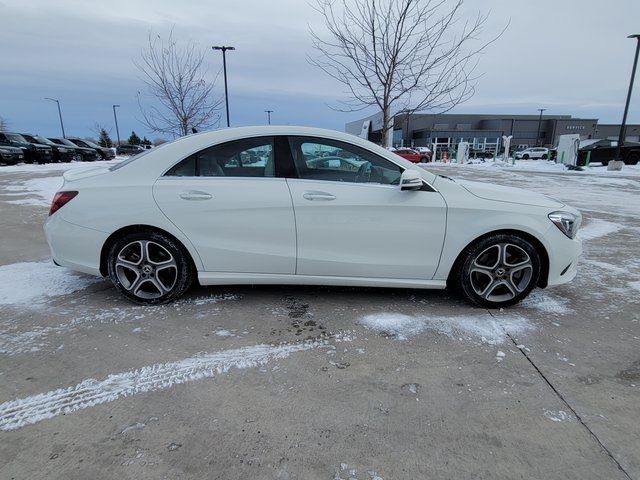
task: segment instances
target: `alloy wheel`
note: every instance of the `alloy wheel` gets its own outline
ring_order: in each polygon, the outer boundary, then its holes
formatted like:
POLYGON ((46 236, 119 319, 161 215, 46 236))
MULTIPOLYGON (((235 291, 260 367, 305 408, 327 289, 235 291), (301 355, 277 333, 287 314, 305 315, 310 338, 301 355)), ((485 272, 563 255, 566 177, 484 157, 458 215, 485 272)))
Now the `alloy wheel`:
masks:
POLYGON ((125 290, 142 299, 157 299, 170 292, 176 284, 178 277, 178 267, 175 259, 167 249, 154 241, 144 240, 137 240, 124 246, 118 253, 115 265, 115 272, 119 282, 125 290))
POLYGON ((511 243, 500 243, 491 246, 482 251, 474 260, 469 271, 469 279, 472 287, 477 295, 490 302, 503 302, 513 299, 528 287, 533 276, 533 264, 531 258, 523 248, 511 243))

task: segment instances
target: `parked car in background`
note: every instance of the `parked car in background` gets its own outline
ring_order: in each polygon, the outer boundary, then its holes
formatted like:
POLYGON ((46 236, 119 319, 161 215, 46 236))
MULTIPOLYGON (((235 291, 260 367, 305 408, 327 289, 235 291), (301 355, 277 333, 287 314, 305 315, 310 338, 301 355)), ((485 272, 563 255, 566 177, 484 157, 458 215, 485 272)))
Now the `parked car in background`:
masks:
POLYGON ((68 141, 69 140, 78 146, 86 148, 93 148, 100 155, 101 159, 105 160, 109 160, 115 158, 115 152, 110 148, 102 147, 96 144, 89 140, 82 139, 77 137, 68 137, 68 141))
POLYGON ((202 285, 249 284, 279 284, 454 289, 478 306, 498 308, 516 304, 536 288, 564 284, 576 276, 582 241, 576 237, 582 216, 576 209, 538 193, 486 183, 456 180, 432 173, 371 142, 343 132, 292 126, 256 126, 223 129, 185 137, 109 167, 65 172, 63 185, 53 200, 44 231, 55 263, 81 272, 107 277, 126 298, 141 304, 163 304, 181 297, 196 280, 202 285), (248 152, 261 152, 265 163, 241 164, 248 152), (309 153, 330 150, 345 154, 311 157, 309 153))
POLYGON ((51 147, 30 142, 21 135, 17 133, 5 132, 0 132, 0 144, 12 146, 23 149, 24 155, 24 161, 27 163, 38 163, 42 164, 51 162, 53 156, 51 147))
POLYGON ((38 135, 25 134, 21 134, 24 138, 30 142, 51 147, 52 151, 52 162, 59 162, 67 163, 72 161, 81 159, 81 155, 77 153, 74 148, 56 144, 48 139, 38 135))
POLYGON ((495 152, 491 151, 482 149, 478 149, 470 148, 469 153, 469 158, 479 158, 484 159, 493 158, 495 152))
POLYGON ((398 148, 400 149, 395 149, 394 153, 400 156, 405 159, 410 161, 414 163, 422 163, 429 162, 431 158, 430 154, 422 153, 412 149, 402 148, 398 148))
MULTIPOLYGON (((589 159, 590 163, 600 162, 601 164, 606 166, 614 158, 616 147, 618 142, 614 140, 597 140, 597 141, 581 147, 578 152, 577 165, 584 166, 589 152, 591 152, 589 159)), ((625 142, 620 148, 620 158, 625 164, 634 165, 640 161, 640 143, 632 142, 625 142)))
POLYGON ((421 146, 423 147, 414 147, 413 149, 419 153, 427 155, 428 155, 430 158, 432 153, 431 149, 425 146, 421 146))
POLYGON ((549 149, 544 147, 531 147, 526 149, 515 152, 515 159, 549 159, 549 149))
POLYGON ((56 138, 52 137, 47 139, 56 144, 65 146, 74 149, 76 154, 80 156, 80 161, 94 161, 102 159, 100 155, 96 150, 92 148, 87 148, 81 147, 72 142, 65 138, 56 138))
POLYGON ((139 145, 122 144, 116 147, 116 155, 135 155, 144 152, 145 148, 139 145))
POLYGON ((14 165, 24 161, 24 151, 20 148, 7 145, 0 145, 0 163, 14 165))

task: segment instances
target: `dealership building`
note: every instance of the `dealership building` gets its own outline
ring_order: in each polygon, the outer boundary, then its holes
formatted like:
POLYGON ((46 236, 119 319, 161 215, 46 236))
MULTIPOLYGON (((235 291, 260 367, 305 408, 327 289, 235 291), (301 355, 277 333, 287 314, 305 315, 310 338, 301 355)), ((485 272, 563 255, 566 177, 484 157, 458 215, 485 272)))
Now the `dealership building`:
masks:
MULTIPOLYGON (((511 146, 517 148, 540 145, 549 147, 556 146, 560 135, 569 134, 578 134, 581 140, 592 139, 617 139, 620 125, 599 124, 596 118, 575 118, 569 115, 526 115, 472 114, 429 114, 417 113, 395 115, 393 122, 393 145, 402 146, 447 148, 454 147, 461 141, 469 142, 472 148, 491 151, 499 151, 502 141, 502 136, 512 136, 511 146)), ((381 143, 382 113, 346 124, 346 132, 362 136, 376 143, 381 143)), ((627 141, 640 141, 640 125, 627 125, 627 141)))

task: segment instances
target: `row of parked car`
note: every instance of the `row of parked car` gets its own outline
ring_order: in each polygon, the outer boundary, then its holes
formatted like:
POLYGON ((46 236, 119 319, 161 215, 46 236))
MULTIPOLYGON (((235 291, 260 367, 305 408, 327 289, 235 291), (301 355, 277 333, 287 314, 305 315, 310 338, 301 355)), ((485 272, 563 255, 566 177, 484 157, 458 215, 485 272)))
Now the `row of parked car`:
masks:
POLYGON ((116 154, 113 149, 102 147, 88 140, 75 137, 61 138, 48 138, 38 135, 4 132, 0 132, 0 163, 10 164, 25 163, 36 163, 40 164, 57 162, 109 160, 115 158, 116 154))

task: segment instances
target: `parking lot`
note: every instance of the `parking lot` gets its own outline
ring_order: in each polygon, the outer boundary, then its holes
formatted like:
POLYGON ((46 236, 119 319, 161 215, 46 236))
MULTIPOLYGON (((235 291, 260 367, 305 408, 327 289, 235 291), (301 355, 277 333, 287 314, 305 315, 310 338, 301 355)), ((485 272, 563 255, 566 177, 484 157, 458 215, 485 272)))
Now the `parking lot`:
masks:
POLYGON ((640 343, 640 170, 627 167, 622 172, 545 170, 533 161, 530 168, 440 165, 425 167, 451 177, 493 182, 536 190, 580 208, 586 218, 581 232, 585 252, 576 281, 553 289, 535 291, 523 304, 497 312, 474 308, 444 291, 309 287, 243 287, 197 288, 176 304, 154 307, 135 306, 122 298, 108 282, 52 266, 41 227, 62 169, 77 165, 16 166, 0 170, 0 479, 62 478, 67 479, 106 478, 335 479, 599 478, 640 479, 640 343))

